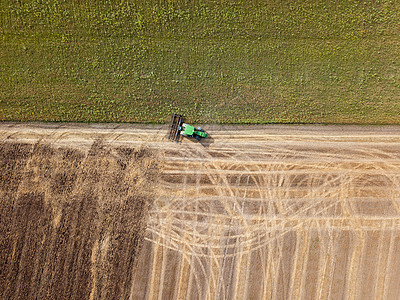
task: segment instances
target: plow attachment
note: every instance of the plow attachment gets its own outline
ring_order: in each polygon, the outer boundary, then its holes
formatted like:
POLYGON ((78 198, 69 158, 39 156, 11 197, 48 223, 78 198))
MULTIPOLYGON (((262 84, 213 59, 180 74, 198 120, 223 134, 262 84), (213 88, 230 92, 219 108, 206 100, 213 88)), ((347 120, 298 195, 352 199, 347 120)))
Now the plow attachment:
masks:
POLYGON ((178 142, 180 137, 180 133, 182 129, 183 118, 182 115, 173 114, 170 126, 169 134, 168 135, 168 139, 174 141, 178 142))

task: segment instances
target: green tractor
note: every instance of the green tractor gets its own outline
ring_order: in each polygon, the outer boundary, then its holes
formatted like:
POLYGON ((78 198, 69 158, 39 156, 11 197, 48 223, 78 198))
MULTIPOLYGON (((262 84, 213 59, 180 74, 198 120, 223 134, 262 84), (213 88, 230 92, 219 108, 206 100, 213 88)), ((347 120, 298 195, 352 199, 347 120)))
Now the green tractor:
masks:
POLYGON ((182 115, 174 114, 173 114, 169 132, 168 137, 170 140, 178 142, 180 138, 180 136, 193 137, 197 139, 199 141, 203 138, 207 138, 210 136, 200 127, 195 128, 194 126, 185 123, 184 124, 182 115))

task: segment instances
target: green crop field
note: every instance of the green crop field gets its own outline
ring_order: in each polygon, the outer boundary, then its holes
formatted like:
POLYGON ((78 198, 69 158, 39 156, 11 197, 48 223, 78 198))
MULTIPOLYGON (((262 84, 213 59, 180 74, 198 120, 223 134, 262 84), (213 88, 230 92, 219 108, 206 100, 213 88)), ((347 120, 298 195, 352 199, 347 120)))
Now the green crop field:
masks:
POLYGON ((168 121, 172 111, 184 114, 190 122, 213 123, 331 123, 400 124, 400 1, 394 0, 357 1, 353 0, 326 1, 306 0, 297 1, 247 0, 218 1, 204 0, 113 0, 78 0, 64 1, 42 0, 2 0, 0 6, 0 120, 31 121, 124 122, 162 123, 168 121))

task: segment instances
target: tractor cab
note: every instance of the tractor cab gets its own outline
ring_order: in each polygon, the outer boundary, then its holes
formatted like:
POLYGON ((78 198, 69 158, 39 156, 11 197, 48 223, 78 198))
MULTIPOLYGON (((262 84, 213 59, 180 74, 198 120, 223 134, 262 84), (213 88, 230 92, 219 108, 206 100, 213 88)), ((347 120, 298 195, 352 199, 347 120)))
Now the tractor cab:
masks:
POLYGON ((201 139, 202 138, 207 138, 208 136, 208 134, 204 132, 204 130, 200 127, 195 128, 194 126, 184 123, 182 124, 182 128, 181 135, 183 135, 189 137, 195 137, 199 142, 201 139))
POLYGON ((195 130, 194 126, 186 124, 187 123, 183 123, 182 126, 182 130, 180 134, 187 136, 191 136, 193 135, 195 130))

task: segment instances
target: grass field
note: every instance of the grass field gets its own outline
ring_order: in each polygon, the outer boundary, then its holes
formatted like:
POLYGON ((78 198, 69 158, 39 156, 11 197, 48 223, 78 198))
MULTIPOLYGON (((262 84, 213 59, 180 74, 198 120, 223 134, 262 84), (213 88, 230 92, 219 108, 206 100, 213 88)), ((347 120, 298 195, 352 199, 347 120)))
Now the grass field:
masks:
POLYGON ((211 1, 152 1, 148 0, 108 1, 79 0, 54 2, 49 0, 4 1, 0 5, 0 120, 33 121, 124 122, 162 123, 169 120, 170 112, 181 112, 190 122, 213 123, 323 123, 400 124, 400 42, 400 2, 387 0, 377 1, 356 1, 352 0, 332 1, 257 1, 253 0, 211 1))

